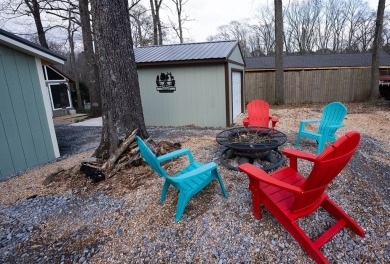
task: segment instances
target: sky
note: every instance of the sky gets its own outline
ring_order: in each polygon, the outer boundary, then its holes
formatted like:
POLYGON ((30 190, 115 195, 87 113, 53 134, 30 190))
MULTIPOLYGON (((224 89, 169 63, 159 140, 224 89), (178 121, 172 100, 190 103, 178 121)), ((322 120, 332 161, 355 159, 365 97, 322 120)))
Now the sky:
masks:
POLYGON ((273 3, 273 0, 269 1, 265 0, 214 0, 189 0, 188 5, 188 10, 191 10, 190 14, 195 20, 187 24, 190 29, 187 33, 189 37, 199 42, 206 41, 208 36, 216 34, 218 27, 228 23, 233 20, 240 20, 251 17, 255 14, 260 2, 268 3, 269 2, 273 3))
MULTIPOLYGON (((216 34, 218 26, 225 25, 234 20, 241 21, 241 20, 253 17, 260 5, 273 5, 274 0, 188 0, 187 4, 183 8, 194 21, 189 22, 184 25, 188 30, 184 32, 185 38, 190 38, 194 42, 201 42, 206 41, 208 36, 216 34)), ((370 7, 376 9, 378 4, 378 0, 368 0, 370 7)), ((149 8, 149 0, 142 0, 144 6, 149 8)), ((171 0, 163 0, 163 3, 170 4, 171 0)), ((173 6, 172 9, 174 11, 173 6)))
MULTIPOLYGON (((274 0, 187 0, 187 2, 183 8, 185 13, 187 13, 192 21, 189 21, 184 24, 184 35, 186 42, 202 42, 207 41, 208 36, 217 34, 217 28, 222 25, 226 25, 234 20, 241 21, 245 19, 253 18, 257 11, 260 5, 269 5, 273 6, 274 0)), ((0 27, 11 32, 16 31, 15 33, 29 32, 34 31, 35 28, 33 22, 30 17, 29 23, 22 25, 24 29, 20 30, 20 20, 17 24, 9 23, 3 24, 0 15, 0 27)), ((166 14, 170 14, 173 20, 176 18, 176 14, 170 12, 166 6, 162 6, 165 10, 161 11, 163 21, 168 21, 166 14)), ((378 0, 367 0, 371 8, 375 9, 377 8, 378 0)), ((163 0, 163 4, 170 6, 172 11, 175 12, 175 9, 171 0, 163 0)), ((148 9, 150 5, 150 0, 141 0, 141 3, 148 9)), ((177 38, 173 38, 170 42, 177 43, 177 38)))

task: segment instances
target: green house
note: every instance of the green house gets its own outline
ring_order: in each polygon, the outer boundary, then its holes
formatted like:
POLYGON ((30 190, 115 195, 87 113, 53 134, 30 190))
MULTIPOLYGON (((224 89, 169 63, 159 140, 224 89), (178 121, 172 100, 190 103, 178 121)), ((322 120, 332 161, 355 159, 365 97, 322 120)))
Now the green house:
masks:
POLYGON ((63 64, 66 59, 40 46, 25 40, 6 31, 0 29, 0 151, 0 180, 24 170, 46 163, 60 156, 52 116, 52 111, 48 92, 45 83, 42 68, 42 64, 63 64))
POLYGON ((245 65, 244 60, 237 41, 212 42, 156 46, 140 47, 135 49, 135 58, 137 66, 143 110, 146 126, 188 126, 211 127, 226 127, 232 125, 242 112, 243 108, 243 92, 244 80, 243 76, 245 65))

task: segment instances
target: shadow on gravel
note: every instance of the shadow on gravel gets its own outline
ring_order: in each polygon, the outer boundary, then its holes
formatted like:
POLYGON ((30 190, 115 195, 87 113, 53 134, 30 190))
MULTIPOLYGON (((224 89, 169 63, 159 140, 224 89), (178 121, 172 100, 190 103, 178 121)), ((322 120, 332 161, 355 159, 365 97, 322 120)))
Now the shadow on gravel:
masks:
MULTIPOLYGON (((61 158, 63 158, 86 151, 96 149, 100 142, 102 127, 75 126, 60 124, 55 126, 55 129, 61 158)), ((148 127, 147 130, 149 134, 153 139, 158 141, 163 140, 173 140, 180 137, 192 137, 206 135, 216 136, 215 135, 222 130, 210 128, 180 127, 148 127)))
POLYGON ((354 156, 351 160, 349 166, 351 171, 353 175, 359 175, 363 179, 375 186, 375 190, 380 193, 388 205, 388 200, 390 196, 390 185, 388 180, 390 176, 390 167, 383 160, 390 160, 390 153, 386 151, 383 147, 382 143, 376 139, 365 135, 362 135, 361 141, 358 149, 354 156))

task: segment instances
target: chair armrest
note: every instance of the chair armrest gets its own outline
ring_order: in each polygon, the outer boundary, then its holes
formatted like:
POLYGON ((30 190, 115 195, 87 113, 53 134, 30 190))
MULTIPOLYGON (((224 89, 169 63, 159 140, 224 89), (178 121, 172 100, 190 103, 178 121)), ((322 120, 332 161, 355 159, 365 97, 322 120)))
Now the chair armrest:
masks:
POLYGON ((276 117, 269 116, 269 120, 271 120, 272 124, 272 129, 274 129, 276 125, 277 122, 279 122, 279 119, 275 118, 276 117))
POLYGON ((316 160, 317 156, 313 155, 313 154, 297 150, 291 149, 286 149, 281 152, 288 158, 289 158, 290 167, 296 171, 298 171, 298 158, 306 160, 313 162, 316 160))
POLYGON ((286 149, 282 150, 282 152, 286 157, 291 158, 298 158, 307 160, 313 162, 316 160, 317 156, 313 154, 305 152, 299 150, 291 149, 286 149))
POLYGON ((317 123, 321 121, 322 120, 301 120, 300 123, 305 125, 311 123, 317 123))
POLYGON ((338 125, 330 125, 327 127, 332 128, 336 128, 336 129, 344 127, 344 125, 342 124, 338 125))
POLYGON ((188 172, 178 176, 170 178, 173 182, 181 182, 198 175, 212 170, 215 169, 217 169, 217 165, 213 162, 209 162, 211 163, 208 163, 188 172))
POLYGON ((249 117, 245 117, 243 120, 243 124, 245 127, 249 126, 249 117))
POLYGON ((335 133, 337 129, 344 127, 344 125, 343 124, 340 124, 336 125, 328 125, 325 127, 324 128, 323 133, 321 134, 328 135, 329 135, 330 131, 332 131, 332 133, 335 133))
POLYGON ((318 123, 322 120, 301 120, 300 122, 300 126, 299 131, 305 131, 305 125, 307 124, 314 123, 318 123))
POLYGON ((264 182, 274 186, 278 187, 296 194, 302 194, 303 192, 302 188, 288 184, 274 178, 269 175, 264 171, 257 167, 251 164, 247 163, 238 166, 238 169, 248 175, 248 177, 252 178, 255 180, 264 182))
POLYGON ((271 116, 268 118, 274 123, 275 121, 275 123, 279 122, 279 119, 271 116))
POLYGON ((194 161, 193 157, 189 149, 184 148, 166 154, 161 156, 157 157, 157 159, 160 163, 166 161, 170 160, 172 159, 183 155, 187 155, 189 159, 189 163, 190 161, 191 165, 194 161))

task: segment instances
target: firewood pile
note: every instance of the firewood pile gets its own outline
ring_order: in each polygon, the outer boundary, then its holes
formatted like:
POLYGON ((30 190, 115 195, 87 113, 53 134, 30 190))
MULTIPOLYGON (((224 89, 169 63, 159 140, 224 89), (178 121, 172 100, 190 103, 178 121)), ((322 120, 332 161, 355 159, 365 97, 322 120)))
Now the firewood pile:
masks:
MULTIPOLYGON (((91 178, 95 183, 110 178, 123 169, 133 166, 137 166, 146 165, 140 154, 138 146, 135 137, 138 130, 136 129, 127 137, 113 154, 106 160, 100 160, 93 158, 83 161, 80 170, 85 173, 86 177, 91 178)), ((156 142, 149 138, 150 139, 145 140, 149 147, 156 156, 164 155, 165 154, 181 148, 181 144, 176 142, 176 143, 165 141, 156 142)))
MULTIPOLYGON (((109 158, 105 160, 92 157, 83 160, 75 166, 67 170, 61 168, 52 173, 44 180, 43 185, 47 186, 51 186, 65 184, 72 187, 81 186, 85 186, 86 182, 97 183, 112 178, 116 175, 119 176, 113 181, 120 181, 130 186, 136 187, 143 181, 141 180, 148 177, 154 172, 141 157, 135 137, 138 130, 134 130, 122 143, 116 151, 109 158), (133 168, 140 168, 135 172, 128 174, 133 168), (122 177, 123 173, 129 177, 122 177)), ((144 141, 157 157, 181 148, 181 144, 164 141, 156 142, 149 138, 144 141)))

